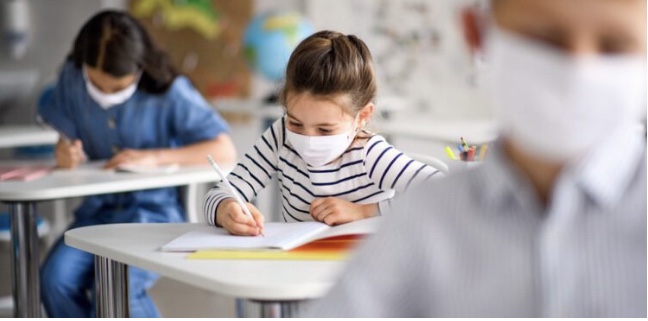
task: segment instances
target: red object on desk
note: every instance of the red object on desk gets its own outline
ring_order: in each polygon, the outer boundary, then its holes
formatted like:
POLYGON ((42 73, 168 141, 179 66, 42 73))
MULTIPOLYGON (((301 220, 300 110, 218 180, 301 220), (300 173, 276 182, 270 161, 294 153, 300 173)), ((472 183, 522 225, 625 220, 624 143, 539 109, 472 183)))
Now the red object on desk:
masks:
POLYGON ((467 157, 466 161, 474 161, 474 157, 476 149, 475 145, 474 147, 473 145, 467 152, 467 157))
POLYGON ((364 239, 364 235, 340 235, 342 236, 331 237, 314 241, 303 245, 293 249, 292 252, 306 252, 310 251, 319 252, 346 252, 351 250, 357 246, 360 242, 360 241, 364 239))
POLYGON ((11 180, 24 181, 30 181, 39 178, 48 174, 53 168, 46 166, 28 166, 26 167, 0 167, 0 181, 7 181, 11 180))

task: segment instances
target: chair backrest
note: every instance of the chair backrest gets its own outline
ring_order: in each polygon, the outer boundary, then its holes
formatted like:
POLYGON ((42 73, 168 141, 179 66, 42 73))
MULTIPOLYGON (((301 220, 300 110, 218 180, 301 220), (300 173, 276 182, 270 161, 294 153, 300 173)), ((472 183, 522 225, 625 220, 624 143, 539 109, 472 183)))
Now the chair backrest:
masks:
POLYGON ((180 194, 180 198, 182 205, 185 209, 186 217, 187 222, 194 223, 201 222, 201 218, 198 209, 197 205, 200 200, 198 194, 198 187, 195 183, 193 184, 185 185, 178 188, 180 194))
MULTIPOLYGON (((9 213, 0 212, 0 241, 11 241, 11 230, 10 217, 9 213)), ((50 224, 39 215, 36 216, 37 234, 40 238, 50 232, 50 224)))
POLYGON ((416 160, 431 166, 439 170, 446 175, 449 174, 449 167, 446 163, 439 159, 435 157, 428 155, 416 153, 406 153, 408 156, 416 160))

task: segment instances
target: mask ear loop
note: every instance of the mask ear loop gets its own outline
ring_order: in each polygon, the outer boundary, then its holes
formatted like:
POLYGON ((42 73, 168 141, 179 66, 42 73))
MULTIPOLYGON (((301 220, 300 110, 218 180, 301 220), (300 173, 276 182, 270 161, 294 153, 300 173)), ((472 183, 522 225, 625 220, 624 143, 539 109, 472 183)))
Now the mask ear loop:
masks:
MULTIPOLYGON (((358 133, 362 130, 360 126, 354 126, 355 128, 354 132, 353 130, 353 135, 348 137, 349 141, 350 139, 352 143, 355 139, 358 133), (352 138, 354 139, 351 139, 352 138)), ((353 123, 354 123, 359 120, 358 113, 358 115, 355 116, 353 123)))
POLYGON ((91 85, 94 88, 98 90, 100 89, 95 85, 94 84, 90 79, 87 72, 87 68, 85 64, 83 64, 82 67, 82 75, 85 81, 91 85))
POLYGON ((138 73, 138 74, 135 80, 132 85, 136 86, 136 88, 139 88, 139 84, 142 76, 143 75, 143 71, 140 70, 138 73))

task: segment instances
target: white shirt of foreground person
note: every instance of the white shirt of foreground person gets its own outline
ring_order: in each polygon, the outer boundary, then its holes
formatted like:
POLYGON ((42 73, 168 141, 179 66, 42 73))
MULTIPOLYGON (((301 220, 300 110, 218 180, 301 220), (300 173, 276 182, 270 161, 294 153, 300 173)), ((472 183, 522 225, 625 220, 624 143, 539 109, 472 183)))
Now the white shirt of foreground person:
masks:
POLYGON ((612 136, 581 162, 562 170, 552 194, 552 203, 544 210, 529 181, 505 158, 498 141, 483 166, 439 181, 427 183, 414 192, 396 201, 393 208, 402 215, 387 216, 381 230, 361 248, 330 293, 307 310, 307 316, 328 317, 646 317, 646 141, 635 130, 629 129, 612 136))

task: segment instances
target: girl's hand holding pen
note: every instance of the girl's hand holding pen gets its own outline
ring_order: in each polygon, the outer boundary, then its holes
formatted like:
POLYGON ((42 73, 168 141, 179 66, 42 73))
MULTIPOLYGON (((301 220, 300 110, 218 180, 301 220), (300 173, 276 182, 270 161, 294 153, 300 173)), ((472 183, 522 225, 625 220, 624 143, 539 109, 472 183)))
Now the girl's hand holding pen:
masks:
POLYGON ((253 236, 257 236, 262 233, 263 227, 264 217, 255 206, 249 203, 245 204, 254 218, 253 220, 245 214, 240 206, 235 199, 229 198, 222 201, 219 205, 216 211, 216 222, 218 226, 221 226, 234 235, 253 236))
POLYGON ((83 146, 81 141, 77 139, 73 141, 61 138, 57 143, 55 149, 55 155, 57 162, 57 166, 61 168, 67 169, 71 169, 77 167, 81 163, 86 161, 87 159, 83 150, 83 146))

